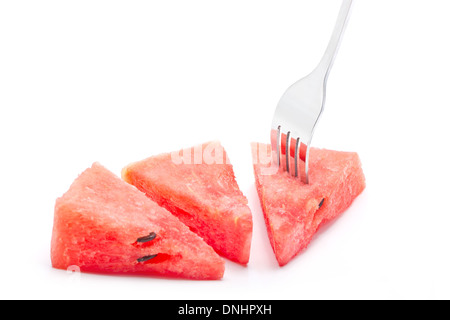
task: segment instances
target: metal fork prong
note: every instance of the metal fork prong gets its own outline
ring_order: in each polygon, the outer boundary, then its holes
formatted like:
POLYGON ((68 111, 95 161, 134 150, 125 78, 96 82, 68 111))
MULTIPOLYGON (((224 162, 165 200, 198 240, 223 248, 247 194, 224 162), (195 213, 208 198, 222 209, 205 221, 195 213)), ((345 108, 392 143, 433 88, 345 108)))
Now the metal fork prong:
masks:
POLYGON ((304 183, 309 184, 309 156, 310 146, 309 142, 307 146, 306 144, 305 159, 305 170, 304 168, 305 174, 305 178, 304 183))
POLYGON ((277 155, 277 163, 280 168, 281 164, 281 126, 278 126, 277 139, 276 143, 277 155))
POLYGON ((298 171, 299 163, 298 159, 299 160, 300 142, 300 138, 298 138, 296 139, 295 154, 295 177, 298 177, 299 173, 298 171))
POLYGON ((286 170, 288 173, 292 173, 290 171, 290 148, 291 142, 290 144, 291 137, 290 139, 291 132, 289 131, 286 135, 286 144, 285 148, 286 166, 286 170))

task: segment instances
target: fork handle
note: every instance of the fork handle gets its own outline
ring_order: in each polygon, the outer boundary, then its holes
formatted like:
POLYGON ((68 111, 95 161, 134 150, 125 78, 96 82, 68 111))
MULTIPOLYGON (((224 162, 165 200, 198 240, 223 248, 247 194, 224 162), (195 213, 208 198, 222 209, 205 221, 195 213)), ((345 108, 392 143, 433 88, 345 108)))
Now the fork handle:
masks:
POLYGON ((353 0, 343 0, 335 27, 327 48, 317 68, 322 74, 326 80, 328 77, 330 71, 335 59, 349 18, 353 0))

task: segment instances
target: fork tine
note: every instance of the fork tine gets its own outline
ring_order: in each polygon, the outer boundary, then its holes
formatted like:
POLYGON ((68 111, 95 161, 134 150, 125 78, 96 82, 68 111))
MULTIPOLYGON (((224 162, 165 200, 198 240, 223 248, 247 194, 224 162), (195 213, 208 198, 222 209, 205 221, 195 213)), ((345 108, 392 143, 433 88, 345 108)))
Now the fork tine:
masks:
POLYGON ((308 175, 309 168, 308 164, 309 156, 309 145, 303 143, 299 138, 298 143, 298 150, 296 147, 296 153, 295 157, 298 164, 298 174, 297 176, 303 183, 308 184, 309 182, 309 173, 308 175))
POLYGON ((276 140, 277 138, 276 143, 277 157, 277 161, 279 167, 281 164, 281 135, 282 137, 281 130, 281 126, 278 126, 278 130, 276 140))
POLYGON ((305 176, 302 180, 304 183, 309 184, 309 156, 310 146, 309 143, 306 147, 305 154, 304 162, 305 166, 304 173, 305 171, 305 176))
POLYGON ((289 131, 286 135, 285 152, 286 167, 286 171, 289 173, 291 173, 290 170, 290 154, 291 154, 290 150, 291 142, 291 137, 290 139, 291 132, 289 131))
POLYGON ((298 177, 299 175, 298 169, 299 167, 299 160, 300 142, 300 138, 297 138, 296 140, 295 149, 295 153, 294 157, 295 161, 295 177, 298 177))
POLYGON ((272 129, 271 134, 271 139, 272 159, 273 163, 277 163, 276 164, 279 168, 281 164, 281 126, 278 126, 277 129, 272 129))

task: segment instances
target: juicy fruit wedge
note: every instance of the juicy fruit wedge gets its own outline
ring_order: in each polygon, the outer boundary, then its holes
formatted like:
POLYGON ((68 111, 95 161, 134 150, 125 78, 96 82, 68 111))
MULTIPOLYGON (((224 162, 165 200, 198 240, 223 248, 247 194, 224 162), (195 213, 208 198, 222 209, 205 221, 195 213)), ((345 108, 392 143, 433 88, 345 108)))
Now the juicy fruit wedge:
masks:
POLYGON ((83 272, 154 275, 192 279, 219 279, 223 277, 224 269, 224 261, 202 239, 192 232, 175 217, 152 201, 134 187, 124 182, 99 164, 95 164, 77 178, 65 195, 56 201, 51 251, 52 264, 54 268, 65 269, 75 266, 83 272))
POLYGON ((149 197, 175 215, 193 231, 199 235, 221 255, 231 260, 246 265, 249 260, 252 232, 252 216, 245 197, 240 190, 236 182, 232 166, 229 162, 225 151, 219 142, 209 142, 195 147, 166 154, 156 156, 134 163, 123 169, 122 178, 142 191, 149 197))
POLYGON ((273 156, 269 145, 253 143, 252 148, 256 186, 262 207, 270 241, 277 260, 280 266, 287 264, 293 257, 306 248, 319 228, 325 223, 335 218, 345 211, 353 201, 365 188, 365 178, 361 166, 360 159, 356 153, 335 151, 311 148, 310 153, 309 172, 310 184, 303 184, 300 179, 291 176, 286 172, 272 165, 273 156))

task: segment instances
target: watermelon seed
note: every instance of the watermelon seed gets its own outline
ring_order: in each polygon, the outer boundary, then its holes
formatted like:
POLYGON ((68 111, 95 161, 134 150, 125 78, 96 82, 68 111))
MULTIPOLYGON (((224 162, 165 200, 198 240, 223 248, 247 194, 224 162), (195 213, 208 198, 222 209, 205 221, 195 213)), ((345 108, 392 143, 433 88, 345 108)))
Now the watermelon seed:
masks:
POLYGON ((144 243, 149 242, 155 239, 157 235, 155 232, 150 233, 148 236, 147 236, 139 238, 137 240, 138 243, 144 243))
POLYGON ((319 204, 319 210, 321 208, 323 204, 325 199, 323 198, 319 204))
POLYGON ((157 255, 156 253, 155 255, 145 256, 136 260, 140 263, 146 262, 156 257, 157 255))

